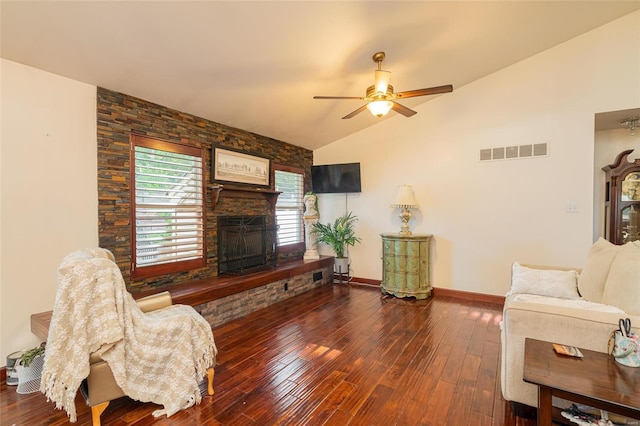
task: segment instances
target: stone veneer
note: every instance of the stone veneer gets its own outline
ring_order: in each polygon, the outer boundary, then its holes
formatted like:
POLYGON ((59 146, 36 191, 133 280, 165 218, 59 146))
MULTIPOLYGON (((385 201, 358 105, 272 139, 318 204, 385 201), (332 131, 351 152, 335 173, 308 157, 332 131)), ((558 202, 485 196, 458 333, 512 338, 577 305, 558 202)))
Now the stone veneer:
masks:
MULTIPOLYGON (((97 131, 98 157, 99 245, 112 251, 130 292, 135 293, 217 275, 217 215, 267 215, 268 224, 275 224, 275 213, 266 200, 221 197, 214 210, 212 206, 211 191, 206 192, 207 267, 195 270, 132 282, 130 275, 130 259, 131 255, 130 238, 130 172, 129 168, 130 134, 137 134, 205 149, 205 184, 211 184, 211 146, 216 145, 270 158, 272 166, 270 185, 274 188, 273 163, 301 168, 305 171, 304 192, 311 190, 311 178, 310 171, 313 160, 312 151, 243 130, 234 128, 107 89, 97 88, 97 131)), ((304 255, 302 251, 280 255, 299 260, 304 255)))
POLYGON ((235 294, 198 305, 193 307, 214 327, 234 319, 256 311, 278 302, 305 292, 319 286, 332 283, 333 275, 333 265, 283 280, 278 281, 240 293, 235 294), (322 279, 313 282, 313 274, 322 271, 322 279), (284 290, 285 282, 288 286, 288 290, 284 290))

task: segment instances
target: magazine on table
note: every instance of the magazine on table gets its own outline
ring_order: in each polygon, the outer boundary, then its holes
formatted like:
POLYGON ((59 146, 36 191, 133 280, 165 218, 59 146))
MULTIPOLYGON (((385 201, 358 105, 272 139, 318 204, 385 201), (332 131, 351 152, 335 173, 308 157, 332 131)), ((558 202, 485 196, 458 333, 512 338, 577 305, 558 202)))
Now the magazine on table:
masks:
POLYGON ((554 342, 553 347, 556 353, 563 355, 582 358, 583 356, 582 352, 576 347, 574 346, 565 345, 561 344, 555 344, 554 342))

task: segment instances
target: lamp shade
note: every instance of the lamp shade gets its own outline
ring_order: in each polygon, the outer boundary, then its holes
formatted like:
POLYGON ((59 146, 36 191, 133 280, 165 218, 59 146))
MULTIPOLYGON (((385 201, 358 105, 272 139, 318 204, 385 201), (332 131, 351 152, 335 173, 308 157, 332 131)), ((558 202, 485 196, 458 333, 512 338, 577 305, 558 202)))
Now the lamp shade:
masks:
POLYGON ((377 100, 379 101, 374 101, 367 104, 367 108, 374 116, 381 117, 387 114, 394 104, 390 101, 382 100, 377 100))
POLYGON ((419 207, 419 206, 415 198, 414 192, 411 185, 399 185, 397 195, 391 207, 411 208, 415 208, 419 207))
POLYGON ((384 95, 386 94, 390 79, 390 72, 383 70, 376 70, 374 78, 375 78, 375 88, 376 94, 380 94, 384 95))

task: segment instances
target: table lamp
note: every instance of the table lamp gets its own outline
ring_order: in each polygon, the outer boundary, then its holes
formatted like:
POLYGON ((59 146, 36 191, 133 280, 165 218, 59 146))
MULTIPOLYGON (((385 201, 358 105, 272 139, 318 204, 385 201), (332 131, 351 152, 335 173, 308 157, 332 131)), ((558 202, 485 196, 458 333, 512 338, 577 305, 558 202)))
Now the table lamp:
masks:
POLYGON ((418 208, 419 206, 416 200, 412 187, 409 185, 400 185, 398 188, 398 192, 395 200, 391 207, 403 209, 399 216, 402 222, 400 235, 412 235, 408 223, 412 215, 409 209, 412 208, 418 208))

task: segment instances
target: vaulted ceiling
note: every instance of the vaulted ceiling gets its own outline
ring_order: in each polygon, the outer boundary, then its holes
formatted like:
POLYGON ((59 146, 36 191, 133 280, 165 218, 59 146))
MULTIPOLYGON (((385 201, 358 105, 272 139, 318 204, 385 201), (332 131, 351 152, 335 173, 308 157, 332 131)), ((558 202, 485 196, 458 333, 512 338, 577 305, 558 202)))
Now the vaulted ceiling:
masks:
MULTIPOLYGON (((640 8, 640 1, 347 1, 4 1, 0 2, 1 57, 77 80, 117 91, 222 123, 311 149, 316 149, 381 121, 366 111, 347 121, 340 118, 362 105, 358 100, 313 100, 314 95, 364 96, 366 87, 372 84, 375 64, 370 57, 377 51, 387 52, 383 68, 392 72, 391 82, 396 92, 448 84, 458 88, 640 8)), ((419 97, 402 102, 412 108, 434 97, 419 97)), ((411 120, 390 111, 385 119, 411 120)))

